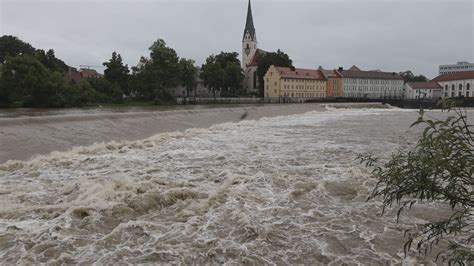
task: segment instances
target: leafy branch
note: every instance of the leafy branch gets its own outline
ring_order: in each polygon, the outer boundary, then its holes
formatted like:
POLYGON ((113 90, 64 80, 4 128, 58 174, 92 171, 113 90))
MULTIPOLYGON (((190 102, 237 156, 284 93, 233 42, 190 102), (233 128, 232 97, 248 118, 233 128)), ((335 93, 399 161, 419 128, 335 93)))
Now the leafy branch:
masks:
POLYGON ((434 221, 409 229, 404 233, 408 240, 404 246, 405 255, 411 249, 414 243, 417 251, 426 255, 432 251, 432 247, 448 236, 456 241, 449 242, 448 248, 438 254, 437 258, 449 263, 463 265, 474 262, 474 252, 472 247, 474 236, 474 181, 473 177, 474 167, 474 140, 472 132, 472 125, 468 125, 467 112, 457 108, 452 108, 452 103, 445 102, 452 115, 444 120, 427 119, 421 109, 419 118, 411 127, 424 126, 423 133, 415 146, 407 151, 399 151, 391 156, 390 161, 380 165, 378 158, 370 154, 361 154, 357 157, 366 167, 371 169, 373 175, 378 181, 368 199, 381 198, 383 203, 383 212, 394 205, 398 205, 397 223, 403 210, 410 209, 416 204, 427 202, 440 202, 448 205, 452 211, 448 218, 434 221))

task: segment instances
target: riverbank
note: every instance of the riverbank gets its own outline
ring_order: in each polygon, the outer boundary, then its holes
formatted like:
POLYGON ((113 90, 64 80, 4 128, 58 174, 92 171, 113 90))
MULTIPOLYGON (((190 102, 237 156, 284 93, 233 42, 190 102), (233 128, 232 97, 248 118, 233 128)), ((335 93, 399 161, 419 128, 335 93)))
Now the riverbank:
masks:
MULTIPOLYGON (((8 110, 0 112, 0 141, 2 148, 0 152, 0 164, 9 160, 26 160, 38 155, 47 154, 54 151, 65 151, 77 146, 87 146, 99 142, 138 140, 160 133, 186 130, 190 128, 206 128, 216 124, 228 122, 236 122, 244 119, 255 120, 265 117, 270 117, 300 114, 311 111, 325 111, 328 104, 313 104, 232 105, 186 106, 168 106, 133 108, 102 108, 70 109, 45 109, 41 110, 33 109, 8 110)), ((360 103, 342 104, 329 104, 337 108, 379 108, 384 107, 379 103, 364 104, 360 103)))

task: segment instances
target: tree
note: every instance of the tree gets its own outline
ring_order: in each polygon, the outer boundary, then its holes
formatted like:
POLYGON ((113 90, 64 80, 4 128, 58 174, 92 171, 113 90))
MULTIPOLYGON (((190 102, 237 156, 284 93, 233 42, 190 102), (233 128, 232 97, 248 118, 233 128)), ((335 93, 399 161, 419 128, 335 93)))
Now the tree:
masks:
POLYGON ((166 46, 166 43, 161 39, 159 39, 149 48, 150 52, 150 59, 143 58, 144 64, 138 68, 134 68, 134 77, 132 78, 133 88, 137 93, 139 98, 147 100, 171 100, 172 98, 170 91, 179 85, 180 81, 180 71, 179 58, 175 50, 166 46))
POLYGON ((216 98, 216 92, 221 90, 224 85, 225 74, 224 70, 218 61, 216 56, 212 55, 206 59, 206 63, 202 65, 200 76, 203 81, 204 86, 208 87, 212 93, 214 98, 216 98))
POLYGON ((55 57, 55 54, 53 49, 48 50, 45 54, 44 50, 38 49, 35 53, 35 57, 47 68, 52 71, 63 72, 67 71, 68 67, 63 61, 55 57))
POLYGON ((399 152, 393 155, 387 163, 380 165, 377 158, 369 154, 359 156, 362 162, 372 169, 372 173, 379 181, 368 199, 382 197, 384 209, 395 204, 399 206, 397 219, 404 209, 410 209, 413 205, 425 202, 439 202, 447 205, 453 210, 447 218, 429 222, 419 227, 414 227, 406 231, 408 238, 404 248, 406 253, 410 250, 412 245, 416 243, 416 249, 420 252, 429 252, 432 246, 437 244, 447 236, 457 236, 457 238, 450 238, 448 248, 437 256, 452 263, 464 265, 465 261, 469 264, 474 262, 474 252, 472 248, 474 237, 468 226, 472 221, 472 216, 474 205, 474 136, 472 132, 472 125, 468 124, 467 113, 455 108, 455 116, 450 116, 445 120, 436 120, 426 119, 422 109, 419 119, 411 126, 424 125, 424 130, 417 144, 411 150, 399 152))
POLYGON ((259 96, 262 97, 264 96, 264 77, 266 73, 270 67, 272 65, 280 67, 293 67, 292 61, 289 56, 285 53, 279 50, 276 52, 268 52, 260 55, 257 61, 258 65, 257 70, 257 75, 259 87, 259 96))
POLYGON ((180 75, 181 85, 185 87, 186 88, 187 96, 188 97, 190 96, 190 92, 194 90, 196 88, 197 82, 197 70, 195 66, 195 61, 191 59, 189 59, 181 58, 179 62, 180 68, 180 75))
POLYGON ((242 82, 244 78, 243 71, 241 68, 241 63, 238 58, 239 54, 235 52, 222 52, 216 56, 216 59, 219 63, 221 67, 224 71, 224 82, 222 86, 222 92, 223 96, 230 96, 234 97, 238 95, 242 86, 242 82))
POLYGON ((88 81, 82 79, 79 83, 75 84, 71 84, 65 88, 65 97, 64 106, 71 107, 79 107, 84 106, 91 102, 96 100, 96 93, 88 81))
MULTIPOLYGON (((128 83, 129 81, 129 70, 128 65, 124 65, 122 59, 121 55, 113 51, 111 59, 107 62, 102 63, 106 68, 104 71, 104 78, 108 81, 117 85, 124 95, 130 96, 131 94, 128 83)), ((114 90, 113 94, 115 99, 117 99, 116 91, 114 90)))
POLYGON ((243 77, 243 72, 240 66, 240 61, 238 58, 238 53, 234 52, 222 52, 217 55, 212 55, 207 58, 206 63, 202 66, 201 77, 203 79, 204 85, 210 88, 215 98, 216 96, 216 92, 220 91, 222 96, 230 96, 234 97, 239 94, 244 76, 243 77))
MULTIPOLYGON (((94 94, 88 94, 95 96, 92 98, 95 102, 106 103, 112 102, 113 103, 119 103, 123 102, 123 92, 121 88, 118 83, 114 82, 110 82, 110 81, 103 77, 97 77, 93 78, 87 78, 87 82, 90 86, 90 87, 94 92, 94 94)), ((83 90, 86 87, 82 87, 83 90)))
POLYGON ((422 75, 415 76, 412 71, 408 70, 400 73, 405 83, 410 82, 425 82, 429 80, 424 76, 422 75))
POLYGON ((43 65, 34 57, 27 55, 23 55, 10 58, 10 56, 2 68, 2 91, 0 94, 4 97, 7 104, 12 104, 18 107, 52 107, 59 106, 62 102, 62 92, 66 85, 61 73, 52 71, 48 69, 43 65))
POLYGON ((0 63, 3 63, 6 59, 8 57, 14 57, 22 54, 25 55, 34 55, 36 51, 36 49, 32 47, 29 43, 24 42, 20 40, 16 37, 7 35, 3 35, 5 36, 0 37, 0 63))

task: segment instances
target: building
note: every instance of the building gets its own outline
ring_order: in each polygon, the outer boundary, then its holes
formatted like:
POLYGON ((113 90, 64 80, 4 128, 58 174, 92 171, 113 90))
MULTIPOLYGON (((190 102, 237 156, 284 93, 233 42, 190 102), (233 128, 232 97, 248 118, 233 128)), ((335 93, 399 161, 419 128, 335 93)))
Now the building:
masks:
POLYGON ((102 76, 96 70, 92 69, 81 68, 79 71, 76 68, 68 66, 67 70, 63 73, 63 77, 65 81, 69 82, 78 83, 84 79, 89 78, 96 78, 102 76))
POLYGON ((280 67, 276 67, 272 65, 264 76, 264 97, 272 99, 275 102, 302 102, 311 99, 326 98, 327 80, 320 70, 280 67))
POLYGON ((68 66, 67 72, 66 70, 63 74, 63 76, 64 80, 68 82, 79 83, 82 79, 83 78, 81 74, 76 68, 68 66))
POLYGON ((81 68, 80 71, 79 71, 83 79, 84 78, 96 78, 100 76, 100 75, 96 70, 87 68, 81 68))
POLYGON ((436 82, 431 82, 433 81, 429 82, 410 82, 405 84, 404 93, 404 98, 409 99, 440 99, 442 96, 442 87, 436 82))
POLYGON ((320 67, 320 70, 324 76, 327 81, 326 88, 326 97, 342 97, 343 95, 343 82, 342 75, 335 70, 325 70, 320 67))
POLYGON ((440 75, 445 74, 460 72, 469 71, 474 71, 474 65, 473 63, 463 62, 457 62, 457 64, 440 65, 439 69, 439 73, 440 75))
MULTIPOLYGON (((189 96, 188 94, 185 87, 181 86, 179 86, 173 89, 172 93, 173 97, 179 98, 184 97, 210 98, 214 97, 212 93, 208 88, 204 86, 203 81, 200 77, 201 68, 200 67, 196 67, 197 71, 196 82, 196 86, 193 90, 189 92, 189 96)), ((216 91, 216 97, 220 97, 220 91, 216 91)))
POLYGON ((433 79, 432 81, 439 83, 443 89, 443 97, 473 97, 472 87, 474 83, 474 71, 465 71, 463 72, 457 72, 453 73, 443 74, 433 79))
POLYGON ((249 0, 248 7, 246 23, 243 35, 242 46, 242 68, 244 72, 243 90, 248 94, 252 94, 257 95, 259 91, 258 92, 259 82, 257 76, 257 68, 258 66, 257 61, 258 57, 266 52, 263 50, 258 48, 257 36, 254 24, 250 0, 249 0))
POLYGON ((402 77, 398 74, 394 72, 370 71, 364 71, 353 65, 348 71, 341 68, 337 71, 343 76, 343 97, 350 98, 367 98, 371 99, 392 98, 403 98, 403 90, 404 82, 402 77))

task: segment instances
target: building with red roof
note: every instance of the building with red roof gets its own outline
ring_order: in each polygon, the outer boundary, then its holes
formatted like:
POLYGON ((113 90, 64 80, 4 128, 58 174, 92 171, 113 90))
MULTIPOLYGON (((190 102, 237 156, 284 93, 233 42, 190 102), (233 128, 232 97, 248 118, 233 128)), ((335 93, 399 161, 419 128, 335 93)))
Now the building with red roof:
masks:
POLYGON ((472 87, 474 83, 474 71, 462 71, 464 72, 459 72, 443 74, 431 80, 440 84, 443 89, 443 97, 473 97, 472 87))
POLYGON ((284 67, 276 67, 272 65, 269 69, 264 77, 264 97, 269 98, 277 102, 301 102, 309 99, 326 98, 326 93, 327 79, 320 69, 308 69, 284 67))
POLYGON ((436 82, 431 81, 429 82, 409 82, 405 84, 404 93, 404 97, 407 99, 438 99, 442 97, 442 87, 436 82))
POLYGON ((325 70, 320 67, 320 69, 322 73, 325 77, 327 81, 326 90, 326 97, 342 97, 343 95, 343 82, 342 75, 335 70, 325 70))

